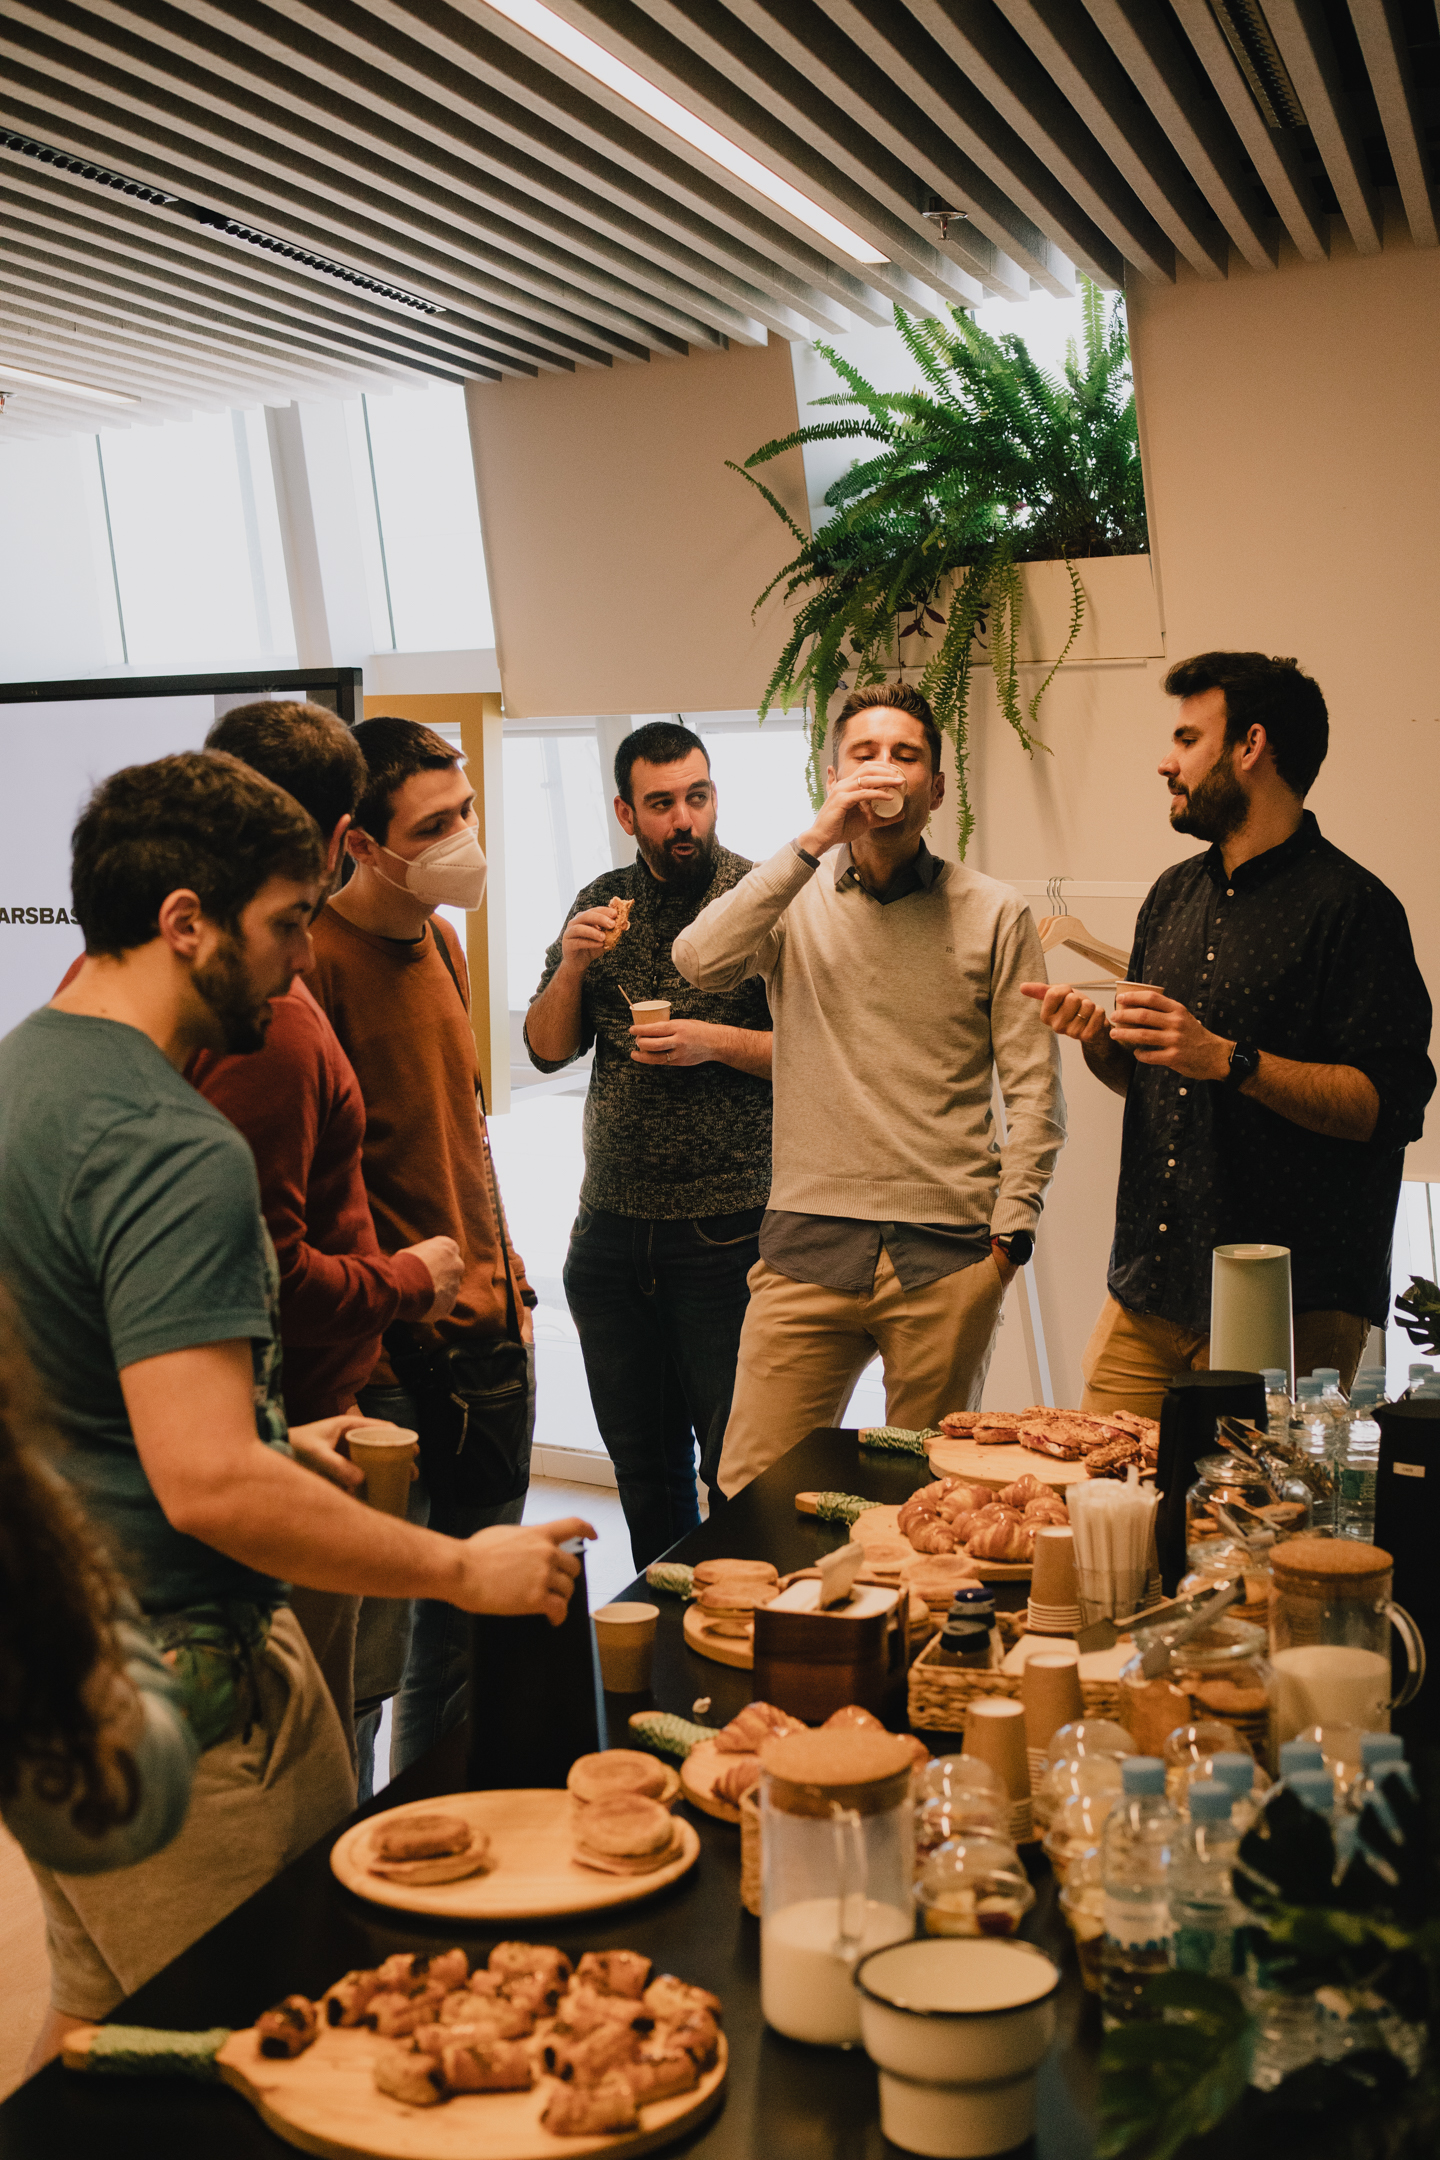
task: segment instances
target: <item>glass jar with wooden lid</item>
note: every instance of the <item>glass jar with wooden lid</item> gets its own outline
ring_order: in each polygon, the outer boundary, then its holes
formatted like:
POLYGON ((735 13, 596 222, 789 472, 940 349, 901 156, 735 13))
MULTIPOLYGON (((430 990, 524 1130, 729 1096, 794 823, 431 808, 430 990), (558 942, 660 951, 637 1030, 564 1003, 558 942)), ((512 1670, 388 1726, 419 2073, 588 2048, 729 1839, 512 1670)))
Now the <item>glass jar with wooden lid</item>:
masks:
POLYGON ((1391 1600, 1393 1565, 1390 1554, 1375 1546, 1344 1538, 1306 1537, 1278 1544, 1272 1553, 1271 1658, 1276 1677, 1274 1746, 1316 1726, 1388 1732, 1391 1710, 1410 1702, 1424 1680, 1426 1649, 1414 1619, 1391 1600), (1400 1636, 1409 1666, 1400 1693, 1392 1697, 1391 1628, 1400 1636))
POLYGON ((1120 1717, 1141 1753, 1163 1758, 1165 1742, 1177 1728, 1217 1719, 1232 1728, 1239 1744, 1261 1760, 1269 1759, 1271 1712, 1274 1683, 1264 1628, 1226 1616, 1172 1647, 1166 1669, 1147 1678, 1139 1653, 1123 1668, 1120 1684, 1120 1717))

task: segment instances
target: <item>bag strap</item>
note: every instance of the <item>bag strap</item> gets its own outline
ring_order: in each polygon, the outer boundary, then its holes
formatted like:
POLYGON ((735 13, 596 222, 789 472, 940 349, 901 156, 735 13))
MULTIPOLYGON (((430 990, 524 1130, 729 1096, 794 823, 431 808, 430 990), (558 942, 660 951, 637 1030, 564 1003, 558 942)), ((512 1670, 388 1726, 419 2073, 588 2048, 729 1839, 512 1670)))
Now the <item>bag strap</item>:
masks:
MULTIPOLYGON (((517 1340, 521 1339, 510 1259, 513 1250, 488 1138, 488 1114, 482 1082, 477 1063, 475 1084, 480 1110, 480 1132, 490 1194, 502 1235, 502 1245, 506 1259, 505 1271, 507 1288, 507 1332, 517 1340)), ((470 1012, 448 944, 432 914, 430 929, 441 958, 469 1020, 470 1012)))

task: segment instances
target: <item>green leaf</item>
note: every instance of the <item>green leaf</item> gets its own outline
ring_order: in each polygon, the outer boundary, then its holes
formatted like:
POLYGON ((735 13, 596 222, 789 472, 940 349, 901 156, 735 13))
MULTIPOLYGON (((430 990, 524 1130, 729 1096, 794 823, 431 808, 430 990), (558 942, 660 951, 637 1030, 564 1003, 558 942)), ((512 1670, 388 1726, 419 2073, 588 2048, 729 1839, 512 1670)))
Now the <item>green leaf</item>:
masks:
POLYGON ((1141 1993, 1142 2019, 1106 2034, 1100 2057, 1100 2126, 1096 2144, 1097 2160, 1168 2160, 1190 2139, 1213 2129, 1241 2099, 1248 2085, 1256 2030, 1234 1988, 1224 1981, 1190 1973, 1168 1972, 1152 1977, 1141 1993))
POLYGON ((818 804, 830 707, 853 665, 855 688, 877 685, 897 668, 900 625, 932 620, 943 633, 920 684, 955 752, 961 856, 974 826, 967 781, 969 700, 976 638, 986 629, 1002 710, 1025 751, 1034 752, 1040 702, 1081 627, 1086 599, 1074 562, 1089 555, 1144 552, 1148 544, 1123 302, 1109 307, 1097 288, 1082 278, 1083 357, 1071 351, 1059 377, 1041 369, 1018 336, 989 337, 961 310, 918 322, 897 309, 894 321, 921 378, 914 391, 880 393, 836 349, 816 345, 844 387, 817 402, 850 416, 813 421, 762 446, 734 470, 760 490, 799 548, 755 604, 780 588, 796 613, 760 707, 806 705, 812 714, 808 782, 818 804), (1026 705, 1020 702, 1017 654, 1023 596, 1020 562, 1065 559, 1074 603, 1063 652, 1026 705), (839 440, 861 441, 870 449, 826 493, 827 521, 809 538, 751 469, 800 446, 839 440))

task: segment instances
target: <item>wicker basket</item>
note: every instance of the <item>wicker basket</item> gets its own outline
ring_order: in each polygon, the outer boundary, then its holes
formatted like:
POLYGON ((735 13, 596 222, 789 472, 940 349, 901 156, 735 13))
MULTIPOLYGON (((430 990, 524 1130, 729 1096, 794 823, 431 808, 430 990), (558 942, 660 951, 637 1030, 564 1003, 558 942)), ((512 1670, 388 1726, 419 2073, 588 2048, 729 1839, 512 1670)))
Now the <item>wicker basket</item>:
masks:
POLYGON ((758 1918, 761 1912, 761 1826, 759 1808, 759 1786, 746 1791, 739 1804, 740 1818, 741 1862, 740 1899, 745 1910, 758 1918))
MULTIPOLYGON (((969 1704, 982 1697, 995 1695, 1018 1699, 1021 1691, 1019 1675, 995 1670, 980 1670, 940 1666, 936 1661, 938 1638, 927 1645, 910 1667, 908 1690, 908 1715, 912 1730, 963 1731, 969 1704)), ((1082 1679, 1081 1690, 1086 1717, 1116 1719, 1119 1713, 1119 1685, 1115 1680, 1091 1681, 1082 1679)))

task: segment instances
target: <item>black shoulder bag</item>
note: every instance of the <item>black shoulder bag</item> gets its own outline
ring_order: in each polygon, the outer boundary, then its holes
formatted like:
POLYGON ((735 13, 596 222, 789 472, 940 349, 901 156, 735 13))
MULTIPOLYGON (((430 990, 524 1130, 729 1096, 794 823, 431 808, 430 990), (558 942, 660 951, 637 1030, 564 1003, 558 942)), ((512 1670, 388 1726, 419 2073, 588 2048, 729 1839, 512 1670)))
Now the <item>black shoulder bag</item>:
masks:
MULTIPOLYGON (((383 1343, 398 1380, 420 1406, 420 1462, 433 1502, 463 1509, 492 1509, 522 1496, 528 1488, 532 1430, 529 1359, 522 1341, 506 1251, 507 1324, 505 1336, 456 1344, 420 1344, 408 1324, 396 1323, 384 1332, 383 1343)), ((503 1247, 508 1249, 508 1232, 485 1127, 483 1089, 476 1077, 487 1178, 503 1247)), ((430 931, 464 1008, 465 1002, 458 976, 441 931, 432 919, 430 931)))

